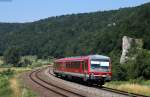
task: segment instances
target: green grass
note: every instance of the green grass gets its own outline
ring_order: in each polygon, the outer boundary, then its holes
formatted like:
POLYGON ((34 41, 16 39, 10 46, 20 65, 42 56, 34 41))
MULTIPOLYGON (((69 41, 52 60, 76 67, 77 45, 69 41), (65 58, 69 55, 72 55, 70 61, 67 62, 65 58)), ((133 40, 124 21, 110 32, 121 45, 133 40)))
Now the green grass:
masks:
POLYGON ((141 82, 141 84, 145 85, 150 87, 150 80, 145 81, 141 82))
POLYGON ((10 79, 6 76, 0 75, 0 97, 11 97, 12 93, 12 91, 10 87, 9 80, 7 79, 10 79))

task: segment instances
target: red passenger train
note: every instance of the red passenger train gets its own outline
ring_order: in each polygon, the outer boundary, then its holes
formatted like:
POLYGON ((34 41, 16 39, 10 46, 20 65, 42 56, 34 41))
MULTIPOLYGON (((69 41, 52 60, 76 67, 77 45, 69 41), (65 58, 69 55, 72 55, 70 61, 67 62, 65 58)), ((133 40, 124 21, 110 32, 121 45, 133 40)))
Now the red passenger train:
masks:
POLYGON ((54 64, 54 68, 53 70, 56 76, 59 76, 71 78, 73 79, 74 78, 79 78, 83 80, 84 81, 90 82, 91 83, 95 83, 101 85, 105 84, 104 83, 104 82, 112 80, 111 79, 112 73, 111 66, 111 62, 109 57, 100 55, 87 55, 89 56, 85 56, 73 57, 63 58, 55 60, 54 64))

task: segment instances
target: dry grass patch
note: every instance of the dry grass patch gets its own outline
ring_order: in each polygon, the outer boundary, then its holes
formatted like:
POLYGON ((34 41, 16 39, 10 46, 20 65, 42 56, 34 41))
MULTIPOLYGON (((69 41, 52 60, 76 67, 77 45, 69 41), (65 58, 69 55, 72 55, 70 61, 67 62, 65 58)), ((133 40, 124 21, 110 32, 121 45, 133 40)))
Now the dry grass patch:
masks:
POLYGON ((0 64, 3 64, 4 63, 1 59, 0 62, 0 64))
POLYGON ((30 68, 13 68, 11 69, 15 71, 15 75, 14 76, 10 78, 9 83, 10 83, 10 87, 13 93, 12 97, 37 97, 35 93, 34 93, 29 89, 28 89, 25 87, 23 82, 22 79, 19 78, 23 71, 24 72, 31 70, 30 68))
POLYGON ((6 68, 0 68, 0 72, 2 72, 8 69, 6 68))
POLYGON ((26 68, 22 67, 18 68, 19 67, 14 67, 10 69, 15 70, 16 73, 19 73, 29 71, 33 69, 27 67, 26 68))
POLYGON ((10 69, 16 71, 14 72, 19 73, 31 70, 33 69, 26 67, 18 67, 20 68, 16 67, 12 67, 10 68, 0 68, 0 72, 10 69))
POLYGON ((9 80, 10 82, 10 86, 13 92, 14 96, 15 97, 20 97, 21 93, 20 95, 21 92, 19 88, 19 87, 16 77, 14 77, 9 80))
POLYGON ((150 87, 142 85, 136 84, 124 84, 117 86, 117 89, 126 91, 136 93, 144 94, 145 95, 149 95, 150 97, 150 87))
POLYGON ((116 89, 129 92, 134 93, 145 95, 150 96, 150 86, 148 85, 143 85, 135 83, 131 83, 125 82, 119 83, 118 81, 118 85, 115 81, 115 83, 107 83, 105 86, 107 87, 116 89))

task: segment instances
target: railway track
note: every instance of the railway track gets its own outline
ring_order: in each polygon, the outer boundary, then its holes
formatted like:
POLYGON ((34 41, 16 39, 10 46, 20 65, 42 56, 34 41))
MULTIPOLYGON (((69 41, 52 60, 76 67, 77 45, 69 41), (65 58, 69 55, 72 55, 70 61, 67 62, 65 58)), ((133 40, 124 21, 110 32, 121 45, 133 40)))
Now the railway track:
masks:
POLYGON ((58 86, 46 81, 39 76, 39 73, 42 72, 43 69, 40 69, 36 70, 30 73, 29 76, 31 80, 41 86, 50 91, 54 92, 54 93, 63 97, 86 97, 82 95, 69 90, 67 90, 64 88, 58 86))
MULTIPOLYGON (((92 87, 103 90, 110 92, 113 92, 119 94, 125 95, 131 97, 148 97, 150 96, 140 95, 142 94, 137 94, 129 92, 119 90, 106 87, 102 87, 94 86, 92 87)), ((51 73, 51 70, 49 66, 49 74, 53 76, 55 76, 55 74, 51 73)))
MULTIPOLYGON (((119 90, 106 87, 102 87, 101 89, 108 91, 114 92, 120 94, 126 95, 130 97, 148 97, 150 96, 140 95, 142 94, 137 94, 129 92, 119 90)), ((96 88, 98 88, 97 86, 96 88)))

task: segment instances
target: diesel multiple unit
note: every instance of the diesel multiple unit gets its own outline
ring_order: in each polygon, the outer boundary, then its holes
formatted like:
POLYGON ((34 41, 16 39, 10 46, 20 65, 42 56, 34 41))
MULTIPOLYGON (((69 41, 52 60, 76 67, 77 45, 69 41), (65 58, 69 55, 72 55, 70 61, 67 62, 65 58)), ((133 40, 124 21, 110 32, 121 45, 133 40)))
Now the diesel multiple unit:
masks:
POLYGON ((89 56, 85 56, 73 57, 63 58, 55 60, 54 64, 54 68, 53 70, 56 76, 60 76, 69 78, 74 79, 78 78, 82 79, 82 80, 87 82, 94 83, 101 85, 105 84, 104 83, 104 82, 112 80, 111 79, 112 74, 111 65, 111 61, 109 57, 101 55, 87 55, 89 56))

